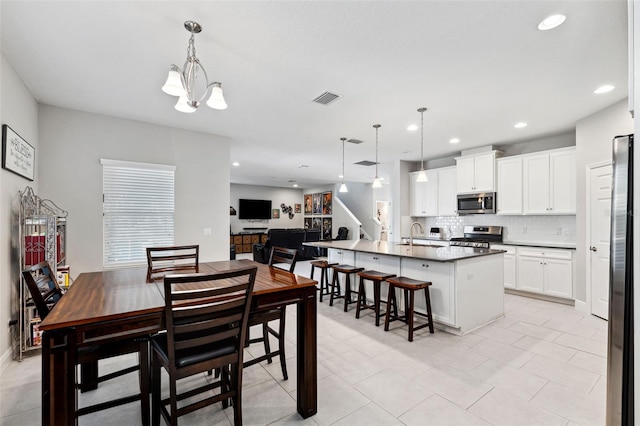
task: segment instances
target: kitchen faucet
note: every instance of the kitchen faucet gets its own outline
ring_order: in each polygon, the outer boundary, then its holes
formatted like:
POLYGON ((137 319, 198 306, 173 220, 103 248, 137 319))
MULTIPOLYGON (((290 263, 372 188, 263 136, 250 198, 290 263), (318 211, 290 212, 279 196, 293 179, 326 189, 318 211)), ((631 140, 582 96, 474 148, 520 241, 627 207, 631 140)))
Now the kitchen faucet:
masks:
POLYGON ((410 240, 409 242, 411 251, 413 247, 413 235, 414 225, 417 225, 419 229, 419 233, 422 234, 426 233, 425 232, 423 227, 421 223, 419 222, 414 222, 411 224, 410 231, 410 240))

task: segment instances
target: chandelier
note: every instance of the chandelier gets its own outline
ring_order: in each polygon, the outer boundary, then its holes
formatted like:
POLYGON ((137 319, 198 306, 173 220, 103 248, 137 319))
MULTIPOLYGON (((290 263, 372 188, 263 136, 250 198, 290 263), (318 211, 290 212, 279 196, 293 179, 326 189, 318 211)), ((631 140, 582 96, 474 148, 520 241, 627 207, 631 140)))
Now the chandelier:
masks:
POLYGON ((176 110, 187 113, 192 113, 198 108, 203 100, 210 94, 209 98, 205 103, 210 107, 214 109, 223 110, 227 108, 227 104, 224 98, 222 88, 220 82, 209 83, 207 74, 200 61, 196 56, 196 52, 194 40, 194 35, 201 32, 202 28, 197 22, 187 20, 184 24, 186 30, 191 33, 187 51, 187 58, 182 70, 177 65, 172 64, 166 81, 161 90, 168 94, 179 98, 175 106, 176 110), (200 73, 203 77, 205 82, 198 85, 201 87, 195 87, 200 73), (204 90, 199 98, 195 92, 204 90))

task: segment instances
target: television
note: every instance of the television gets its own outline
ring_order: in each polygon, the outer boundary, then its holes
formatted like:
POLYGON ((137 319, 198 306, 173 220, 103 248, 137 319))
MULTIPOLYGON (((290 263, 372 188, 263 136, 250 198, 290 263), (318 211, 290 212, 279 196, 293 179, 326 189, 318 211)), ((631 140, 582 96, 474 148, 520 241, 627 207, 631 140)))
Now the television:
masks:
POLYGON ((272 200, 239 199, 239 200, 239 219, 271 219, 272 200))

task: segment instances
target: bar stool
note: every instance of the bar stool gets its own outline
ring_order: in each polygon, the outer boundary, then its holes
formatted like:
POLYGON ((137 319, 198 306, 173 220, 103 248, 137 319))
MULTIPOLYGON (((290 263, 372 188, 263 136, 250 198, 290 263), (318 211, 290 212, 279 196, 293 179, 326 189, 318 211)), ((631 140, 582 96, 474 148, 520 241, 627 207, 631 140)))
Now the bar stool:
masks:
POLYGON ((364 270, 364 268, 359 268, 349 265, 344 264, 340 265, 334 265, 330 267, 333 269, 333 275, 331 285, 330 306, 333 306, 334 299, 344 298, 344 312, 347 312, 349 304, 356 303, 356 301, 351 299, 351 293, 355 293, 355 291, 351 290, 351 283, 350 278, 351 274, 355 274, 364 270), (344 295, 336 295, 336 285, 339 290, 340 283, 339 274, 340 273, 346 274, 346 278, 344 288, 344 295))
MULTIPOLYGON (((375 322, 376 326, 379 326, 381 316, 386 314, 380 314, 380 310, 381 298, 380 299, 381 282, 396 276, 395 274, 386 273, 373 270, 365 270, 367 271, 358 272, 359 280, 358 297, 356 311, 356 318, 359 319, 361 310, 372 309, 375 313, 375 322), (374 303, 371 305, 367 305, 365 285, 364 284, 364 280, 369 280, 373 282, 374 298, 374 303)), ((396 316, 397 314, 397 308, 396 310, 396 316)))
MULTIPOLYGON (((321 270, 320 283, 320 302, 324 301, 323 300, 323 295, 329 295, 329 287, 328 272, 328 268, 334 265, 336 265, 339 263, 330 263, 324 260, 319 260, 310 262, 311 266, 311 271, 310 278, 313 279, 314 277, 314 271, 317 266, 321 270)), ((338 286, 338 295, 341 289, 338 286)))
POLYGON ((435 333, 434 332, 432 313, 429 292, 429 287, 432 283, 431 282, 415 280, 407 277, 401 276, 387 279, 389 286, 389 295, 387 301, 387 310, 385 316, 385 331, 389 331, 389 322, 396 320, 400 320, 408 324, 408 341, 413 342, 413 332, 428 326, 431 334, 435 333), (404 316, 399 316, 396 311, 391 317, 391 306, 395 301, 396 297, 395 292, 396 288, 404 290, 405 308, 405 312, 404 316), (427 315, 414 311, 415 291, 424 289, 426 301, 427 315), (414 314, 428 318, 428 323, 414 327, 414 314))

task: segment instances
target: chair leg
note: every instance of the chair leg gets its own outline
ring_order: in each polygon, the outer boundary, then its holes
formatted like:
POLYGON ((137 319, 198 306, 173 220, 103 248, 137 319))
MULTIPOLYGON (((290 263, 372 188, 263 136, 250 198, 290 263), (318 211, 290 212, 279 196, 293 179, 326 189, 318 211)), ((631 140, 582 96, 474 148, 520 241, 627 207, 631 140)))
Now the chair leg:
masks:
POLYGON ((411 290, 410 292, 409 290, 409 301, 408 312, 405 314, 408 316, 409 338, 409 342, 413 342, 414 324, 414 305, 415 291, 411 290))
POLYGON ((425 289, 426 304, 428 317, 430 334, 431 333, 432 335, 434 332, 434 328, 433 319, 430 300, 429 288, 427 286, 425 289))
POLYGON ((380 303, 381 282, 376 280, 377 281, 373 281, 374 291, 374 303, 375 321, 375 325, 379 327, 380 319, 380 303))
POLYGON ((264 346, 265 354, 267 354, 267 361, 269 364, 272 363, 272 358, 271 354, 268 327, 268 323, 264 322, 262 325, 263 340, 264 346))
POLYGON ((234 426, 242 426, 242 362, 232 367, 233 376, 231 380, 231 385, 235 391, 232 398, 232 402, 234 414, 234 426))
MULTIPOLYGON (((385 315, 385 321, 384 330, 387 331, 389 330, 390 317, 391 309, 392 306, 395 306, 395 289, 393 285, 389 285, 389 293, 387 299, 387 307, 385 315)), ((396 315, 397 317, 397 312, 396 315)))
POLYGON ((288 380, 288 376, 286 363, 285 348, 285 331, 286 305, 280 308, 281 310, 278 342, 279 340, 279 356, 284 380, 288 380))
POLYGON ((345 285, 344 306, 344 312, 348 312, 348 306, 351 302, 351 286, 350 275, 352 274, 346 273, 345 276, 346 276, 345 285))
MULTIPOLYGON (((223 394, 229 390, 230 389, 229 376, 228 368, 226 365, 225 367, 221 367, 219 370, 221 371, 220 376, 221 390, 221 394, 223 394)), ((228 399, 224 399, 223 401, 222 399, 222 405, 223 409, 226 409, 229 405, 229 401, 228 399)))
POLYGON ((177 396, 178 396, 177 389, 177 384, 176 380, 170 380, 169 386, 170 388, 170 426, 177 426, 178 416, 178 406, 177 401, 178 403, 177 396))
POLYGON ((363 304, 366 304, 366 299, 365 292, 364 281, 363 277, 360 277, 359 282, 358 293, 358 297, 356 307, 356 313, 355 315, 356 319, 359 319, 361 310, 363 304), (363 296, 365 299, 365 301, 363 301, 363 296))
MULTIPOLYGON (((328 283, 326 279, 327 275, 327 271, 325 267, 321 269, 320 284, 320 302, 324 301, 323 300, 323 295, 327 293, 328 293, 328 283)), ((313 265, 312 268, 311 279, 313 279, 313 265)))
POLYGON ((160 393, 161 381, 161 371, 160 362, 157 358, 155 351, 151 351, 153 352, 152 359, 151 375, 152 401, 152 426, 159 426, 160 422, 160 411, 161 397, 160 393))
POLYGON ((149 357, 149 344, 146 340, 140 344, 139 359, 140 370, 139 371, 140 394, 141 400, 141 415, 142 425, 147 426, 150 424, 150 402, 149 404, 150 386, 149 382, 150 380, 149 357))
POLYGON ((336 284, 338 280, 338 274, 334 271, 331 284, 330 307, 331 306, 333 306, 335 292, 336 288, 336 284))
POLYGON ((313 280, 314 276, 315 265, 311 265, 311 268, 310 279, 313 280))

